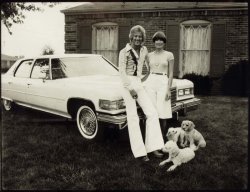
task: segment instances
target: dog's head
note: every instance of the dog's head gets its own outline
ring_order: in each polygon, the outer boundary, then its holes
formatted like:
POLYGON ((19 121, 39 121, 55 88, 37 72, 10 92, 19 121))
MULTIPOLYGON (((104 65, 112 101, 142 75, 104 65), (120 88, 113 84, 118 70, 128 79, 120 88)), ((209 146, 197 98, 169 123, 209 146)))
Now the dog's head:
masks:
POLYGON ((178 132, 174 129, 176 128, 171 127, 168 129, 167 136, 168 137, 170 137, 176 134, 178 132))
POLYGON ((179 148, 175 142, 171 140, 169 141, 166 142, 166 143, 162 149, 162 150, 164 153, 168 153, 172 156, 176 156, 179 152, 179 148))
POLYGON ((195 127, 194 123, 193 122, 188 120, 184 120, 184 122, 183 120, 181 126, 184 131, 188 131, 188 132, 194 129, 195 127))

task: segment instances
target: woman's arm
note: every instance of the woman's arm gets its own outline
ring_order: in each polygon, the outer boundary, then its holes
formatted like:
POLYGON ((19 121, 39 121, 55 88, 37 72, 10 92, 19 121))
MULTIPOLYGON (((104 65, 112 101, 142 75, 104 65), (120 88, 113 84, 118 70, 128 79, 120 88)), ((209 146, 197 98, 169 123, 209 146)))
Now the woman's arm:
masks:
POLYGON ((171 59, 169 62, 168 67, 169 71, 168 69, 169 73, 168 84, 167 91, 168 89, 165 100, 169 100, 171 96, 171 90, 173 78, 173 71, 174 63, 174 59, 171 59))
POLYGON ((168 87, 171 89, 173 77, 173 71, 174 63, 174 59, 173 59, 169 61, 169 76, 168 87))

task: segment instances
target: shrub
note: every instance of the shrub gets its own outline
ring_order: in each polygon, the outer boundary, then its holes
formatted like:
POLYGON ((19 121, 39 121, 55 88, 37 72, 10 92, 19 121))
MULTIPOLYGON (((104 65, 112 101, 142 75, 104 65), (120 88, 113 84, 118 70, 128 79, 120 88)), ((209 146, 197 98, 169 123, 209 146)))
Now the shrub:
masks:
POLYGON ((194 94, 197 95, 210 95, 210 93, 212 85, 212 81, 210 77, 209 76, 205 76, 199 75, 193 73, 191 74, 185 74, 182 79, 187 79, 193 82, 194 84, 194 94))
POLYGON ((235 64, 230 66, 229 68, 225 73, 222 78, 222 91, 223 95, 236 96, 247 96, 248 94, 247 77, 248 65, 248 61, 246 60, 240 60, 239 62, 235 64))

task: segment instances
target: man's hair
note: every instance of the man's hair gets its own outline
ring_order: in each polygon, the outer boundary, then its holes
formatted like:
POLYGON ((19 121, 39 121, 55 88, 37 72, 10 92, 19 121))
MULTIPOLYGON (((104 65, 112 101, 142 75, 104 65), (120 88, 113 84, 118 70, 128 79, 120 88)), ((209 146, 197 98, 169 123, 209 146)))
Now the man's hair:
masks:
POLYGON ((138 25, 134 26, 130 29, 129 37, 130 41, 131 42, 133 38, 135 33, 137 32, 141 32, 142 34, 142 44, 145 42, 146 38, 146 34, 145 30, 142 26, 138 25))
POLYGON ((166 37, 164 33, 165 32, 159 31, 158 31, 153 35, 152 39, 154 43, 156 40, 162 40, 165 44, 166 42, 166 37))

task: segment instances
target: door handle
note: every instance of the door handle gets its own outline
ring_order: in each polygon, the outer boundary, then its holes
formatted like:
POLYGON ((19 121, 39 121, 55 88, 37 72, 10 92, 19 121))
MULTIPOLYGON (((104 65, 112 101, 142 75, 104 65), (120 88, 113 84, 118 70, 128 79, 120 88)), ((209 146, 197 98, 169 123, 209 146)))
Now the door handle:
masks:
POLYGON ((31 83, 27 83, 28 86, 33 84, 31 84, 31 83))

